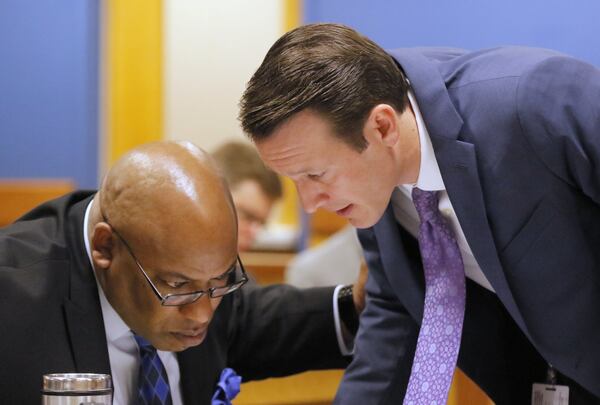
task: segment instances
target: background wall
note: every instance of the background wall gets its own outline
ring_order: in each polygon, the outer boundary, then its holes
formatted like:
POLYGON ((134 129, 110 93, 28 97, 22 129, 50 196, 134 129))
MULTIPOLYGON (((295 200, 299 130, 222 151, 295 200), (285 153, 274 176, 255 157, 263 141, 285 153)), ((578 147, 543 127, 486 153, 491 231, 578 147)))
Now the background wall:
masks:
POLYGON ((534 46, 551 48, 565 52, 600 66, 600 32, 597 19, 600 15, 600 2, 593 0, 529 0, 525 1, 509 0, 478 1, 470 0, 441 1, 435 0, 401 1, 372 0, 368 2, 357 0, 304 0, 304 22, 340 22, 351 26, 372 39, 384 48, 423 46, 448 46, 475 49, 509 44, 534 46))
POLYGON ((600 66, 600 33, 597 27, 600 3, 595 0, 530 0, 526 2, 458 0, 451 2, 421 0, 417 2, 377 0, 367 2, 355 0, 256 0, 251 2, 240 0, 217 1, 109 0, 2 0, 0 6, 0 178, 63 177, 74 179, 78 187, 95 187, 101 174, 98 168, 140 142, 159 138, 190 139, 210 150, 228 138, 243 139, 237 120, 238 102, 246 83, 272 44, 290 24, 285 22, 291 4, 303 4, 303 22, 332 21, 351 25, 386 48, 406 46, 445 45, 475 49, 503 44, 519 44, 555 48, 600 66), (99 93, 103 95, 105 114, 99 114, 99 93), (108 49, 101 53, 99 43, 105 41, 108 49), (103 72, 104 80, 99 91, 99 72, 103 72), (100 145, 108 145, 108 153, 102 153, 100 145))
POLYGON ((97 178, 98 152, 98 43, 99 9, 97 0, 60 0, 50 1, 28 0, 2 0, 0 4, 0 177, 22 178, 27 177, 43 178, 54 177, 74 179, 78 187, 95 187, 97 178))
POLYGON ((283 2, 279 0, 259 0, 249 1, 239 0, 217 1, 178 0, 164 2, 164 103, 165 137, 171 139, 190 139, 210 151, 226 139, 243 138, 237 119, 239 98, 252 74, 258 67, 271 44, 283 33, 283 2))

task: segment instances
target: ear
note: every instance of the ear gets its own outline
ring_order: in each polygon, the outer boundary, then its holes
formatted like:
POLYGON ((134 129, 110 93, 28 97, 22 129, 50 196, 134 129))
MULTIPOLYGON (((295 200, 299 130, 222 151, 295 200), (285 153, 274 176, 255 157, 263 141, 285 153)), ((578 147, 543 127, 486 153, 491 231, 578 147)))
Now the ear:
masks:
POLYGON ((94 227, 91 239, 91 253, 94 264, 99 268, 104 270, 109 268, 113 259, 113 250, 114 246, 113 239, 113 233, 110 225, 104 222, 99 222, 94 227))
POLYGON ((399 126, 398 124, 399 116, 395 109, 391 106, 387 104, 379 104, 372 108, 365 124, 365 135, 367 139, 376 140, 389 147, 394 145, 398 142, 400 134, 398 130, 399 126))

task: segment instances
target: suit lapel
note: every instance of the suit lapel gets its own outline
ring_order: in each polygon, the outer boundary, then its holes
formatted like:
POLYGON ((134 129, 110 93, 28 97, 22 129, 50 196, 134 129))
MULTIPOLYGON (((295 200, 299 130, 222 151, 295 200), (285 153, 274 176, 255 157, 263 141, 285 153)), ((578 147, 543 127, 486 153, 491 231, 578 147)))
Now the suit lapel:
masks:
POLYGON ((83 219, 86 208, 93 195, 74 204, 69 213, 66 226, 67 240, 73 257, 70 263, 70 294, 64 301, 64 310, 67 329, 69 334, 74 361, 78 372, 91 372, 110 373, 110 365, 106 337, 95 277, 87 256, 83 239, 83 219))
POLYGON ((374 226, 374 230, 379 246, 380 257, 388 279, 396 291, 401 291, 398 297, 412 317, 420 323, 423 315, 424 295, 424 276, 420 266, 415 266, 410 262, 408 253, 405 243, 406 235, 401 234, 400 227, 395 218, 393 211, 392 204, 390 203, 380 221, 374 226))
POLYGON ((409 79, 431 138, 437 161, 449 196, 465 236, 480 267, 494 288, 497 294, 520 327, 528 335, 528 331, 511 292, 498 257, 493 237, 489 226, 478 172, 474 145, 457 140, 464 124, 462 118, 454 106, 446 87, 446 78, 442 77, 439 68, 418 49, 404 49, 389 52, 399 63, 409 79))
POLYGON ((497 254, 497 250, 494 241, 488 222, 477 167, 474 145, 456 140, 444 138, 431 137, 439 167, 451 202, 469 245, 481 269, 512 316, 524 332, 528 334, 526 326, 509 287, 497 254))
POLYGON ((181 386, 183 402, 187 404, 204 404, 209 403, 215 391, 220 372, 225 366, 224 348, 222 346, 223 342, 218 342, 217 339, 210 329, 204 342, 198 346, 186 350, 178 354, 178 359, 181 378, 181 386))
MULTIPOLYGON (((84 302, 66 299, 65 298, 64 307, 67 329, 70 337, 71 347, 76 368, 78 372, 85 372, 110 373, 110 367, 105 333, 102 316, 98 301, 94 305, 90 302, 84 302)), ((97 290, 92 289, 88 289, 84 291, 80 291, 82 295, 87 295, 91 297, 95 294, 97 300, 97 290)))

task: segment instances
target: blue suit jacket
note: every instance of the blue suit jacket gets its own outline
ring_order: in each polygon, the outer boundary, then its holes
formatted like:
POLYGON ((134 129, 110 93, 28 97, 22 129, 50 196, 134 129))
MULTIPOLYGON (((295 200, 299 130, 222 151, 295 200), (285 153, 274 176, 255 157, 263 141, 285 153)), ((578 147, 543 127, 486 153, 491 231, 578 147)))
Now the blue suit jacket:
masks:
MULTIPOLYGON (((467 306, 458 365, 499 403, 528 403, 531 399, 511 396, 511 374, 517 372, 506 356, 516 349, 503 342, 502 325, 496 324, 502 311, 523 337, 544 359, 600 399, 600 70, 550 50, 509 47, 468 53, 457 49, 403 49, 390 52, 407 74, 429 132, 447 192, 475 258, 497 294, 497 298, 472 282, 467 283, 467 306)), ((407 385, 423 310, 424 282, 417 242, 397 224, 390 206, 376 225, 358 232, 370 270, 367 304, 357 338, 355 359, 348 369, 336 399, 341 404, 377 404, 400 403, 407 385)))

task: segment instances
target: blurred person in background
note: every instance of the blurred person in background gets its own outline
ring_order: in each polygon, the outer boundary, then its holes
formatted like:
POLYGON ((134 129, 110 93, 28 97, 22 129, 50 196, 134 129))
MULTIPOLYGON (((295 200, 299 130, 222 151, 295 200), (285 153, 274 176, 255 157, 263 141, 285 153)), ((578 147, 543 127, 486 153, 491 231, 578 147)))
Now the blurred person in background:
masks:
POLYGON ((351 284, 357 279, 362 266, 366 266, 363 261, 363 253, 354 227, 348 225, 333 234, 318 244, 302 251, 288 263, 285 273, 285 282, 292 285, 303 288, 310 287, 325 286, 337 284, 351 284))
POLYGON ((248 143, 231 141, 220 146, 211 154, 229 186, 238 217, 238 250, 242 252, 250 249, 253 245, 259 232, 264 229, 276 202, 282 198, 282 186, 277 174, 265 166, 253 145, 248 143))

